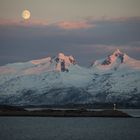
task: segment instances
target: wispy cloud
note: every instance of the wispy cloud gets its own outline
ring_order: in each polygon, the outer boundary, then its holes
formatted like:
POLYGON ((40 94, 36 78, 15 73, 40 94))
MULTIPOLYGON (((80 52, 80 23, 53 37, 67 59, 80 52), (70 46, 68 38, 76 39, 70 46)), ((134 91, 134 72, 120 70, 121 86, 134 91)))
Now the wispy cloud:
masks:
POLYGON ((136 22, 140 22, 140 17, 113 17, 104 16, 100 17, 87 17, 83 19, 76 21, 60 21, 53 23, 46 20, 33 19, 27 20, 18 20, 14 19, 16 20, 10 19, 0 19, 0 26, 24 26, 28 27, 32 26, 35 27, 33 26, 42 27, 47 26, 56 27, 67 30, 85 29, 91 28, 95 28, 97 24, 104 23, 109 23, 111 22, 116 23, 120 22, 118 23, 136 22))
POLYGON ((4 19, 0 19, 0 25, 3 26, 47 26, 48 25, 48 21, 42 20, 18 20, 4 19))
POLYGON ((98 17, 92 16, 94 17, 91 16, 89 16, 85 18, 85 20, 91 23, 94 22, 94 23, 99 22, 125 22, 136 21, 140 21, 140 16, 130 17, 125 17, 127 16, 123 17, 123 16, 118 17, 114 17, 104 16, 98 17))
POLYGON ((93 24, 91 24, 86 21, 74 21, 76 22, 72 21, 73 22, 69 21, 61 21, 63 22, 58 22, 56 25, 59 27, 65 29, 69 29, 67 30, 72 29, 84 29, 94 27, 96 26, 93 24))
POLYGON ((42 20, 20 20, 22 21, 16 20, 4 19, 0 19, 0 25, 3 26, 28 26, 26 27, 30 26, 28 27, 33 26, 41 27, 48 26, 58 28, 60 28, 68 30, 73 29, 73 30, 76 29, 85 29, 93 27, 95 27, 95 24, 91 23, 88 22, 84 20, 85 21, 59 21, 55 23, 49 23, 48 21, 42 20))

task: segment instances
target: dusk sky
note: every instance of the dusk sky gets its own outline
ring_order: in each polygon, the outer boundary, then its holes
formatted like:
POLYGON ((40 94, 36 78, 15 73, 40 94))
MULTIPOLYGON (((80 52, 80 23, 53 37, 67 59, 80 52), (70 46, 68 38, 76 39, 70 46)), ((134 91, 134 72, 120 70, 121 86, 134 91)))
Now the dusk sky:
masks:
POLYGON ((28 61, 34 59, 38 59, 49 56, 55 56, 58 52, 63 52, 67 55, 73 55, 76 59, 78 63, 84 66, 88 66, 93 61, 104 57, 112 52, 117 48, 127 53, 131 57, 138 59, 140 59, 140 0, 21 0, 0 0, 0 65, 2 65, 13 62, 21 62, 28 61), (29 10, 31 14, 31 18, 27 20, 22 19, 22 13, 25 9, 29 10))

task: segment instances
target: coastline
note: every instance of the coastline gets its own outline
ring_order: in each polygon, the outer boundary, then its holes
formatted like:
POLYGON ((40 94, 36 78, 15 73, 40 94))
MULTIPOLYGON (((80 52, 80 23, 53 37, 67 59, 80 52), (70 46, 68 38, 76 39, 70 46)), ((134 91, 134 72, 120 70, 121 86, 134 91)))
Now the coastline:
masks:
POLYGON ((42 117, 124 117, 122 118, 128 117, 132 117, 132 116, 122 111, 118 110, 99 110, 99 111, 82 109, 70 110, 48 109, 44 110, 40 110, 30 111, 18 108, 14 108, 14 107, 12 108, 0 109, 0 116, 21 116, 42 117))

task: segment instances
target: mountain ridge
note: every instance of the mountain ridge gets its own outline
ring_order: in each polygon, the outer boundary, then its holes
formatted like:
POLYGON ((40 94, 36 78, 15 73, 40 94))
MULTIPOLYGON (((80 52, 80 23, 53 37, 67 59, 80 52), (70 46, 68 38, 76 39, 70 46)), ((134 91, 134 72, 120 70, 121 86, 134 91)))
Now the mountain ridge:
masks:
POLYGON ((126 54, 117 49, 117 50, 103 59, 97 60, 92 64, 90 68, 86 68, 79 66, 73 56, 66 56, 62 53, 60 53, 55 57, 47 57, 42 59, 36 60, 32 60, 24 63, 20 63, 8 64, 4 66, 0 66, 0 104, 28 105, 32 105, 71 104, 76 104, 99 103, 101 102, 106 103, 113 103, 140 104, 140 61, 135 59, 131 58, 126 54))

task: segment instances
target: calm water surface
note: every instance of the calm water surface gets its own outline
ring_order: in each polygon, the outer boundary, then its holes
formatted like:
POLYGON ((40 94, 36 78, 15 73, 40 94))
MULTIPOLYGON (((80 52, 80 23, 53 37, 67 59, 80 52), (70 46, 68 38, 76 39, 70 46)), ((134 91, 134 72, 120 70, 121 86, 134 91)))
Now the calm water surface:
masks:
POLYGON ((87 118, 81 117, 71 118, 67 118, 39 117, 0 117, 0 140, 140 140, 140 118, 87 118))

